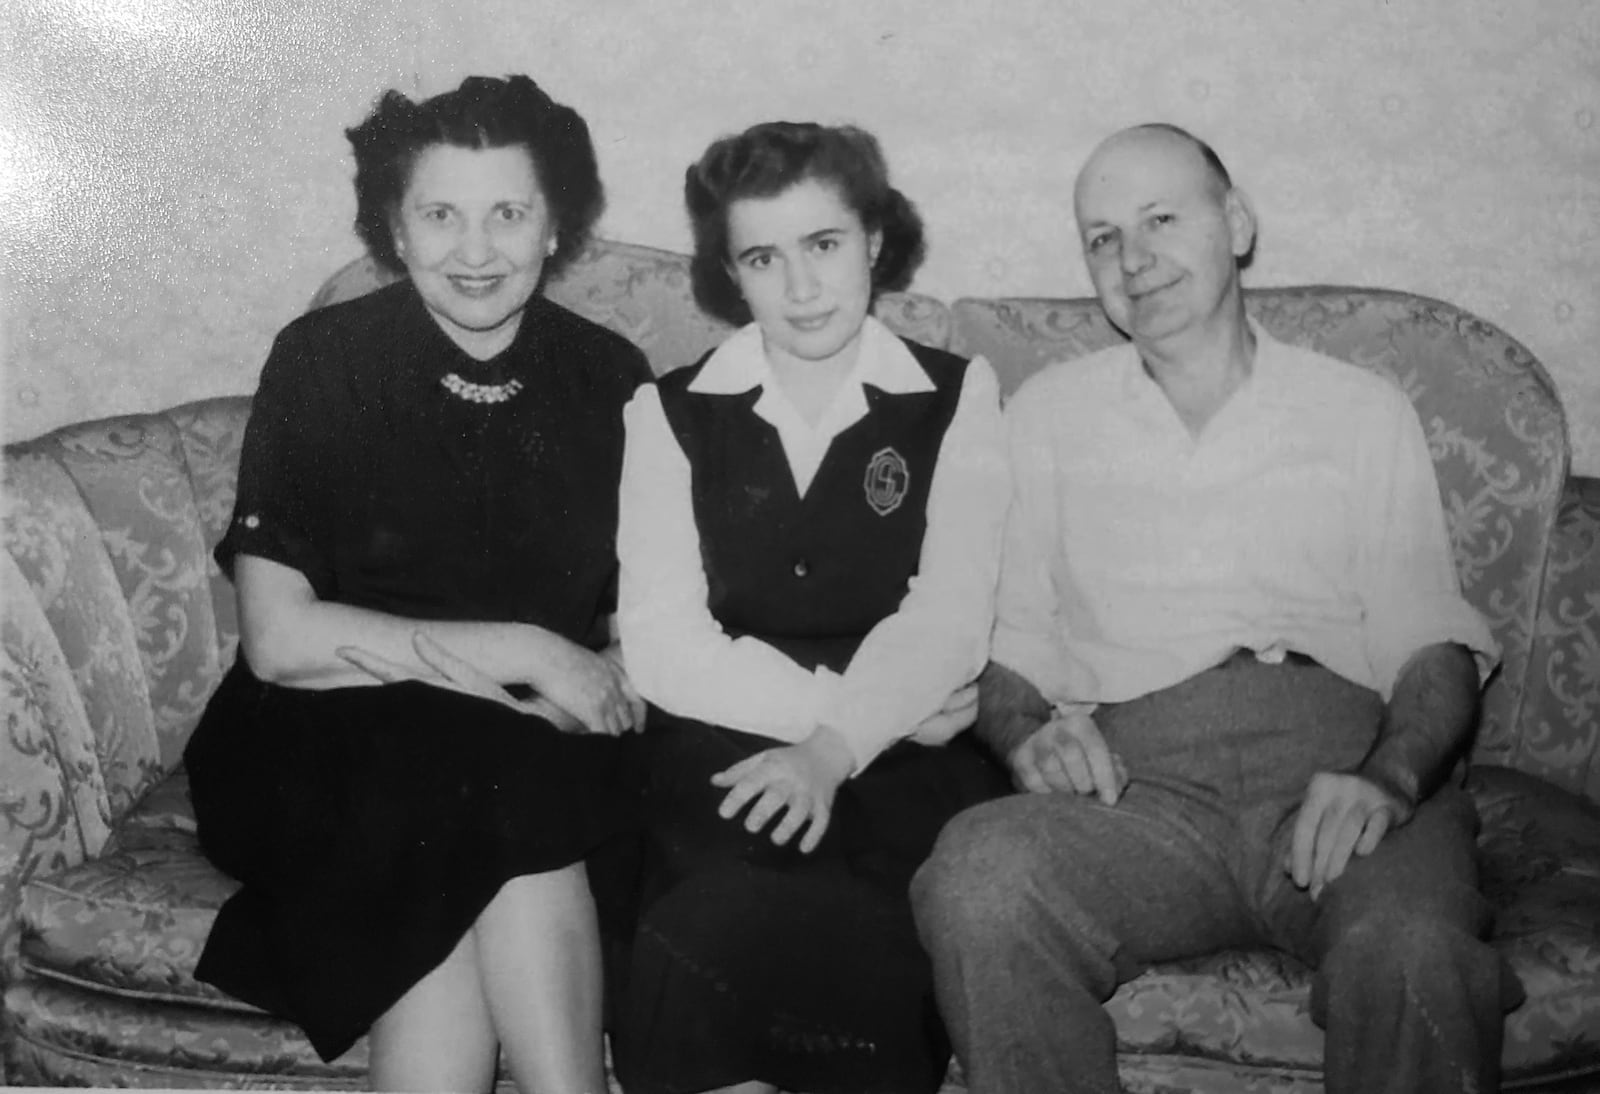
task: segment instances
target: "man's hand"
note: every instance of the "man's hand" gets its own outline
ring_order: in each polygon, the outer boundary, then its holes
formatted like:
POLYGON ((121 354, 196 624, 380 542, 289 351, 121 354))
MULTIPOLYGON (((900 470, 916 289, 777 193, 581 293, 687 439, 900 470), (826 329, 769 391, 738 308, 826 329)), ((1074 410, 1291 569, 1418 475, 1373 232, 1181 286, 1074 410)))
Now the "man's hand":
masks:
POLYGON ((1298 887, 1309 890, 1313 900, 1345 871, 1352 854, 1366 856, 1375 850, 1387 832, 1408 822, 1415 808, 1398 795, 1371 779, 1355 774, 1323 772, 1312 777, 1297 818, 1285 867, 1298 887))
POLYGON ((775 845, 786 845, 803 825, 810 824, 798 847, 803 853, 813 851, 827 831, 836 790, 854 767, 854 757, 843 737, 830 727, 819 726, 806 741, 757 753, 712 776, 712 784, 730 789, 717 810, 723 819, 733 819, 748 803, 754 802, 743 824, 747 831, 757 833, 782 810, 787 813, 770 835, 775 845))
POLYGON ((1089 713, 1074 712, 1054 715, 1006 757, 1014 782, 1022 789, 1035 793, 1066 791, 1085 795, 1096 794, 1105 805, 1115 805, 1129 781, 1122 760, 1112 753, 1089 713))

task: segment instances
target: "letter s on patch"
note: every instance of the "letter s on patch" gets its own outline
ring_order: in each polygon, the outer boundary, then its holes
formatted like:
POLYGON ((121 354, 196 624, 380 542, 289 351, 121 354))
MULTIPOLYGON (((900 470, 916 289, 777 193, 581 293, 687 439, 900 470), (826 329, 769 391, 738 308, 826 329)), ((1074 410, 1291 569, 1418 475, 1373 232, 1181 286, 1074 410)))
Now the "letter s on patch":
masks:
POLYGON ((887 516, 900 507, 909 489, 910 477, 906 461, 893 447, 886 447, 875 453, 867 465, 864 481, 866 499, 870 507, 880 516, 887 516))

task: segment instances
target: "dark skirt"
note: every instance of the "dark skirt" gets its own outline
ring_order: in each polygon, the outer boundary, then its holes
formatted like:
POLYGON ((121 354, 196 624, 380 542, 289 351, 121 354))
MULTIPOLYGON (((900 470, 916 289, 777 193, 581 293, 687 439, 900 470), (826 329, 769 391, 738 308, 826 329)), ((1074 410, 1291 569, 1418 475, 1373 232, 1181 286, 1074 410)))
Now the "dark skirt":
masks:
POLYGON ((810 856, 745 831, 741 817, 724 821, 715 811, 725 791, 709 784, 710 775, 779 742, 652 712, 638 757, 643 764, 645 842, 639 925, 617 1003, 613 1046, 619 1078, 630 1094, 687 1093, 753 1079, 815 1094, 935 1091, 945 1075, 950 1049, 935 1007, 929 963, 917 940, 907 898, 908 883, 946 821, 962 809, 1010 790, 1004 770, 966 733, 945 748, 898 744, 839 789, 828 833, 810 856))
POLYGON ((315 691, 262 684, 241 661, 218 688, 185 754, 203 851, 218 867, 244 883, 218 914, 196 972, 197 978, 300 1025, 323 1060, 339 1057, 414 984, 442 963, 506 880, 579 863, 633 827, 636 815, 618 780, 622 746, 614 738, 564 734, 544 721, 489 702, 420 683, 315 691))

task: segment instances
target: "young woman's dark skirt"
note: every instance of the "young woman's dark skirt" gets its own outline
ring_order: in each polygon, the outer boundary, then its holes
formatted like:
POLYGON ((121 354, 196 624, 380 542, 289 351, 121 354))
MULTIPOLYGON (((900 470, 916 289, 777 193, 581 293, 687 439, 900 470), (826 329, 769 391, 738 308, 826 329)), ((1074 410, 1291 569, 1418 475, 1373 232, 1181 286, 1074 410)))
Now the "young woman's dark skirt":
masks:
POLYGON ((827 835, 810 855, 771 843, 768 829, 754 835, 716 813, 725 791, 709 783, 711 775, 779 742, 653 711, 640 750, 645 837, 640 920, 624 975, 617 978, 613 1048, 619 1077, 629 1094, 679 1094, 755 1079, 814 1094, 897 1094, 938 1090, 948 1065, 949 1045, 936 1011, 929 963, 917 940, 907 895, 908 883, 946 821, 961 809, 1011 790, 1003 768, 966 733, 944 747, 897 744, 839 789, 827 835))

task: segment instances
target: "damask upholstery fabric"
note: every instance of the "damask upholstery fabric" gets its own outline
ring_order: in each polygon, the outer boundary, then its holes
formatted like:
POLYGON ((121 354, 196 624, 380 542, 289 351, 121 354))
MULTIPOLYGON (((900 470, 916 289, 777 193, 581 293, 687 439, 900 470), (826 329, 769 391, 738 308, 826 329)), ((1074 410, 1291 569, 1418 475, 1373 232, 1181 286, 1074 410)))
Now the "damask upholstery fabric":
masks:
MULTIPOLYGON (((175 1041, 183 1030, 106 1034, 94 1017, 121 1015, 120 1025, 138 1027, 151 1006, 177 1007, 188 1027, 207 1028, 198 1012, 215 1011, 208 1052, 228 1046, 234 1068, 270 1070, 316 1058, 298 1032, 193 980, 193 967, 216 909, 235 886, 200 857, 181 787, 152 796, 125 821, 112 848, 98 858, 27 886, 24 913, 30 931, 22 959, 32 976, 12 994, 13 1009, 21 1006, 32 1041, 78 1054, 106 1053, 142 1066, 171 1065, 176 1052, 191 1066, 218 1067, 218 1060, 198 1061, 175 1041)), ((1484 882, 1499 917, 1496 938, 1528 991, 1528 1001, 1507 1019, 1506 1078, 1548 1076, 1553 1069, 1600 1068, 1600 808, 1549 787, 1524 773, 1486 766, 1475 770, 1471 785, 1483 816, 1484 882)), ((1121 988, 1109 1004, 1130 1089, 1182 1089, 1178 1077, 1202 1090, 1243 1067, 1257 1090, 1317 1089, 1323 1034, 1310 1022, 1308 970, 1290 957, 1265 951, 1231 951, 1159 967, 1121 988)))
POLYGON ((211 555, 228 528, 236 495, 237 470, 251 399, 241 396, 207 400, 178 407, 166 413, 180 436, 196 513, 204 543, 207 578, 211 593, 220 667, 231 665, 238 640, 237 607, 232 585, 211 555))
POLYGON ((36 879, 24 889, 22 915, 28 931, 22 946, 22 964, 28 972, 132 1000, 200 1004, 245 1013, 256 1011, 193 977, 193 970, 220 905, 238 886, 219 872, 200 854, 194 835, 180 832, 165 840, 146 830, 134 847, 118 847, 48 878, 36 879))
POLYGON ((18 916, 23 891, 30 878, 55 873, 99 851, 109 837, 109 818, 103 781, 82 699, 59 645, 25 579, 9 554, 0 553, 0 601, 9 606, 0 619, 0 768, 5 777, 0 794, 0 984, 15 976, 21 922, 18 916))
POLYGON ((1484 825, 1479 843, 1485 892, 1496 911, 1494 943, 1506 954, 1527 992, 1527 1001, 1507 1019, 1504 1059, 1506 1081, 1539 1076, 1546 1078, 1566 1072, 1600 1072, 1600 805, 1560 790, 1522 771, 1484 765, 1474 770, 1468 781, 1484 825))
POLYGON ((80 692, 106 796, 106 822, 126 811, 162 773, 149 692, 136 630, 100 531, 73 481, 49 451, 59 433, 13 449, 4 467, 3 520, 0 537, 41 607, 80 692))
POLYGON ((1529 687, 1531 696, 1523 718, 1520 752, 1514 765, 1600 802, 1600 587, 1595 579, 1600 570, 1600 479, 1573 478, 1565 491, 1547 564, 1542 609, 1530 656, 1529 687))
MULTIPOLYGON (((1479 842, 1483 885, 1496 913, 1495 944, 1504 953, 1527 991, 1527 1000, 1507 1018, 1503 1064, 1506 1083, 1600 1071, 1600 806, 1553 788, 1522 772, 1485 764, 1474 769, 1468 783, 1484 823, 1479 842)), ((1173 1056, 1243 1066, 1263 1090, 1319 1089, 1323 1035, 1310 1018, 1310 970, 1288 955, 1265 951, 1230 951, 1157 967, 1119 989, 1107 1005, 1117 1028, 1120 1063, 1130 1089, 1187 1090, 1170 1070, 1173 1056), (1142 1075, 1144 1086, 1129 1080, 1142 1075)), ((1197 1089, 1236 1089, 1225 1084, 1210 1086, 1189 1075, 1197 1089)))
MULTIPOLYGON (((1434 457, 1456 560, 1467 598, 1485 615, 1504 652, 1503 663, 1485 695, 1483 721, 1473 758, 1484 762, 1539 761, 1539 751, 1562 746, 1521 738, 1519 723, 1529 681, 1528 649, 1540 603, 1544 559, 1567 468, 1566 423, 1549 377, 1525 349, 1496 328, 1445 303, 1394 292, 1330 287, 1247 291, 1247 310, 1275 337, 1389 376, 1413 399, 1434 457)), ((988 356, 1008 393, 1026 376, 1049 361, 1068 360, 1121 340, 1093 300, 1013 300, 958 300, 953 307, 953 349, 988 356)))
POLYGON ((17 1081, 47 1085, 75 1085, 88 1078, 97 1086, 134 1085, 232 1087, 247 1083, 322 1088, 359 1088, 365 1085, 366 1042, 331 1064, 323 1064, 296 1027, 261 1014, 242 1014, 172 1005, 158 999, 137 1001, 46 978, 34 978, 7 993, 7 1007, 15 1022, 17 1081))
MULTIPOLYGON (((184 746, 220 676, 212 593, 206 581, 207 548, 201 536, 181 442, 176 428, 162 416, 110 419, 59 436, 53 452, 76 484, 97 526, 127 604, 148 686, 159 760, 156 775, 177 766, 184 746)), ((122 789, 135 801, 148 787, 141 779, 122 789)))

